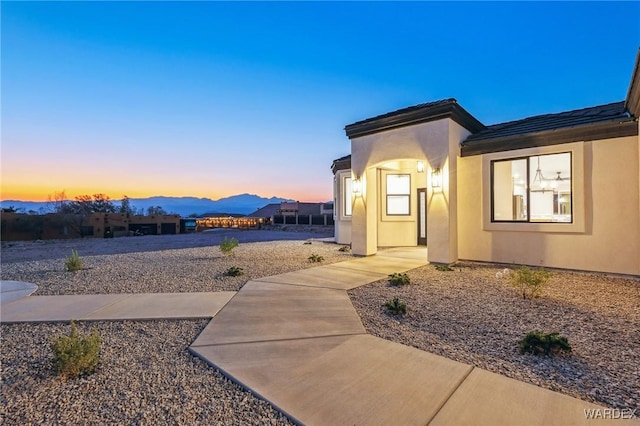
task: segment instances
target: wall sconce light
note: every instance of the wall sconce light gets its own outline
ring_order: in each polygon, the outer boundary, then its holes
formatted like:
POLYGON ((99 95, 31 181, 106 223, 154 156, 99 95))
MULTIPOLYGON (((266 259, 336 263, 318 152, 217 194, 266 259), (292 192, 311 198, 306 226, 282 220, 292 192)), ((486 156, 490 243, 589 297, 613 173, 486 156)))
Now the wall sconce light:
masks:
POLYGON ((362 183, 361 179, 354 179, 353 182, 353 193, 357 196, 361 195, 362 193, 362 183))
POLYGON ((434 168, 431 174, 431 186, 433 190, 437 189, 437 190, 441 189, 442 185, 442 173, 440 168, 434 168))
POLYGON ((419 173, 423 173, 425 169, 425 165, 424 162, 420 161, 417 161, 417 172, 419 173))

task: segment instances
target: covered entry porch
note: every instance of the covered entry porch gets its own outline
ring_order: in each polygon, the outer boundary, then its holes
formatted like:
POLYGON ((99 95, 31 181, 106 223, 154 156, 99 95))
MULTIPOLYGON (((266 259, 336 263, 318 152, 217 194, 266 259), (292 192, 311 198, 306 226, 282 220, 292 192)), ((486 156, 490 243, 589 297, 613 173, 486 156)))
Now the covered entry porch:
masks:
POLYGON ((452 99, 448 99, 401 110, 348 125, 344 130, 351 141, 351 155, 337 160, 333 163, 336 212, 336 240, 341 243, 350 243, 354 254, 369 256, 374 254, 382 247, 408 247, 422 245, 428 246, 428 261, 436 263, 453 263, 458 259, 457 196, 459 145, 473 130, 484 127, 452 99))

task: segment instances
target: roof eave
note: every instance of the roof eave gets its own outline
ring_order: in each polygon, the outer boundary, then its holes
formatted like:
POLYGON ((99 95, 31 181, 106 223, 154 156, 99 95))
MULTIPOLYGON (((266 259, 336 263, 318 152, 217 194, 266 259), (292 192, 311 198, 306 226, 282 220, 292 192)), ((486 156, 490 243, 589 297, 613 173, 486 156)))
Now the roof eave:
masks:
POLYGON ((334 175, 335 175, 337 171, 342 170, 347 170, 351 168, 351 157, 349 156, 348 158, 338 159, 339 160, 334 160, 332 164, 331 169, 334 175))
POLYGON ((444 104, 416 110, 403 112, 396 115, 388 116, 377 119, 367 120, 349 125, 345 126, 345 134, 351 139, 394 129, 423 123, 448 118, 450 118, 473 133, 485 129, 485 126, 463 108, 456 103, 444 103, 444 104))
POLYGON ((636 57, 634 68, 628 90, 627 95, 625 102, 625 106, 627 110, 631 112, 635 116, 639 118, 640 114, 640 49, 639 47, 636 57))
POLYGON ((638 135, 638 124, 635 118, 631 117, 626 120, 615 120, 582 126, 548 130, 534 133, 482 140, 476 140, 461 144, 461 157, 529 148, 554 145, 582 141, 589 141, 638 135))

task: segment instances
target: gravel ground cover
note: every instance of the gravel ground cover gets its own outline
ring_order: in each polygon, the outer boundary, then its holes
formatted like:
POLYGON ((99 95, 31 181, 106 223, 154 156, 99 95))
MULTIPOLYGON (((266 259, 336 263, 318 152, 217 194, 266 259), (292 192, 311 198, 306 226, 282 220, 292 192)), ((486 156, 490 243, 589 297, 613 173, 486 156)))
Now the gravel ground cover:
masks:
MULTIPOLYGON (((350 296, 369 333, 612 408, 635 409, 640 406, 640 279, 556 271, 540 299, 524 300, 505 278, 496 278, 499 267, 467 263, 445 273, 428 266, 408 272, 412 285, 394 288, 384 280, 350 291, 350 296), (517 341, 533 329, 557 331, 568 337, 574 351, 570 355, 550 357, 519 355, 517 341), (402 317, 390 317, 380 305, 396 296, 407 303, 409 313, 402 317)), ((205 320, 78 322, 81 333, 95 326, 103 339, 102 363, 94 375, 65 382, 54 375, 51 366, 50 338, 70 332, 68 323, 1 324, 0 424, 290 424, 284 416, 188 352, 187 348, 209 321, 205 320)), ((237 290, 250 279, 319 265, 307 260, 312 253, 325 257, 324 264, 350 259, 350 253, 338 252, 339 246, 315 241, 306 245, 304 239, 317 235, 288 234, 292 241, 272 241, 268 233, 251 236, 264 242, 249 242, 244 231, 185 238, 146 237, 106 240, 90 240, 2 245, 2 279, 28 281, 40 285, 36 294, 65 294, 208 291, 237 290), (73 247, 79 250, 86 268, 76 273, 65 272, 63 260, 73 247), (224 256, 216 246, 226 236, 236 236, 241 242, 232 256, 224 256), (230 278, 223 274, 231 266, 243 267, 246 275, 230 278)))
POLYGON ((449 272, 439 271, 430 265, 408 272, 412 284, 402 287, 390 286, 387 279, 348 292, 368 332, 376 336, 420 349, 588 401, 619 409, 640 409, 640 279, 561 271, 554 271, 541 298, 523 300, 521 294, 510 286, 509 279, 495 277, 502 268, 478 264, 466 263, 449 272), (519 354, 518 341, 531 330, 556 331, 568 338, 573 350, 571 354, 550 357, 519 354), (395 297, 407 303, 407 315, 392 317, 381 305, 395 297))
POLYGON ((1 279, 29 282, 39 286, 34 295, 141 293, 236 291, 249 280, 320 265, 307 260, 313 253, 325 258, 320 264, 327 264, 352 258, 350 252, 340 252, 337 245, 314 241, 269 241, 254 243, 240 243, 230 256, 225 256, 216 245, 205 247, 181 248, 158 251, 142 251, 131 253, 105 254, 86 256, 79 250, 79 254, 83 261, 84 269, 76 272, 66 272, 63 258, 2 263, 1 279), (235 277, 227 276, 226 272, 233 266, 242 268, 245 274, 235 277))
POLYGON ((70 325, 61 323, 25 324, 2 325, 2 383, 0 387, 0 424, 7 425, 221 425, 291 425, 288 419, 271 407, 268 403, 257 398, 223 376, 220 372, 189 353, 187 348, 206 325, 208 320, 126 321, 78 323, 79 333, 90 333, 90 326, 95 326, 102 339, 101 364, 95 374, 75 379, 63 380, 56 376, 51 366, 51 353, 49 346, 51 337, 69 333, 70 325))
MULTIPOLYGON (((61 323, 15 324, 0 324, 2 347, 0 354, 0 424, 12 425, 43 424, 81 425, 85 424, 198 425, 288 425, 289 420, 266 403, 227 379, 217 370, 190 354, 187 349, 209 320, 169 320, 165 321, 125 321, 78 323, 80 332, 88 333, 94 325, 103 339, 101 364, 94 375, 66 381, 55 376, 51 366, 50 339, 70 332, 70 325, 61 323)), ((269 241, 274 235, 270 233, 257 234, 265 242, 242 242, 243 232, 232 234, 242 241, 231 256, 224 256, 216 245, 189 247, 190 242, 202 243, 195 237, 180 240, 181 248, 157 249, 165 237, 125 238, 138 244, 139 251, 122 250, 123 241, 86 240, 46 242, 46 251, 52 252, 41 258, 43 243, 27 243, 2 248, 2 279, 33 282, 39 286, 36 295, 105 293, 184 292, 238 290, 249 279, 320 265, 307 260, 312 253, 324 256, 323 264, 349 259, 352 254, 338 251, 340 246, 316 241, 305 243, 303 234, 287 233, 292 241, 269 241), (86 253, 99 253, 86 256, 80 253, 86 268, 77 272, 65 272, 63 258, 79 242, 86 253), (229 278, 223 274, 231 266, 243 267, 245 275, 229 278), (14 248, 20 249, 19 261, 4 254, 14 248), (37 247, 33 252, 21 250, 26 244, 37 247), (141 244, 146 239, 150 246, 141 244)), ((207 237, 210 244, 218 244, 223 238, 217 234, 215 239, 207 237)))

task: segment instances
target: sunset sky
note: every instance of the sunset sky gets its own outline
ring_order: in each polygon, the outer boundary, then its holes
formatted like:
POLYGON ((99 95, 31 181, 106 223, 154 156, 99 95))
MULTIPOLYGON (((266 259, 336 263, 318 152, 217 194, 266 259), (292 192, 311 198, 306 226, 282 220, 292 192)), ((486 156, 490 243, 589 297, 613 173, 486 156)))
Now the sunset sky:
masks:
POLYGON ((351 151, 343 126, 359 120, 416 104, 452 97, 484 124, 488 124, 624 100, 640 40, 640 2, 524 2, 520 3, 352 2, 137 2, 1 2, 1 200, 46 200, 48 195, 64 190, 69 197, 103 192, 115 199, 159 195, 219 198, 245 192, 308 201, 332 200, 331 161, 351 151))

